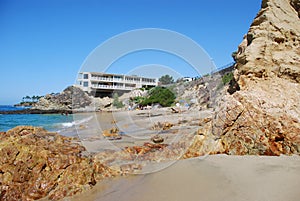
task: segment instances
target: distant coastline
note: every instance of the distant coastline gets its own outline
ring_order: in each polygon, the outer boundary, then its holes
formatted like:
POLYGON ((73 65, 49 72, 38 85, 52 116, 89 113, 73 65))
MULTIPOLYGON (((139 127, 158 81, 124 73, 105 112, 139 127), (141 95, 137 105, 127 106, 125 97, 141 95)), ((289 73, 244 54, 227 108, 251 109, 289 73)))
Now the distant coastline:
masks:
POLYGON ((63 114, 61 113, 65 114, 67 113, 70 114, 75 113, 71 110, 41 110, 37 109, 23 108, 25 109, 8 110, 4 111, 0 111, 0 114, 63 114))

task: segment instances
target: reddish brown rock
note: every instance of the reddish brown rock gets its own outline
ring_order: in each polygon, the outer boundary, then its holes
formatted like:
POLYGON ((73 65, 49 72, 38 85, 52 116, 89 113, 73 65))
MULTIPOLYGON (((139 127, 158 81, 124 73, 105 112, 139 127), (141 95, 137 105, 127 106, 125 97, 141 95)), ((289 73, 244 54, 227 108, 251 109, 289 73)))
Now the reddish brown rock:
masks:
POLYGON ((20 126, 1 134, 0 149, 0 200, 36 200, 47 196, 52 200, 57 200, 66 196, 70 196, 89 188, 94 185, 100 180, 105 177, 109 177, 121 174, 106 166, 94 161, 90 158, 81 155, 81 153, 86 149, 78 144, 74 143, 71 138, 61 136, 56 133, 52 133, 40 128, 28 126, 20 126))
POLYGON ((155 143, 162 143, 164 140, 164 138, 158 135, 154 135, 156 136, 151 137, 151 141, 155 143))
MULTIPOLYGON (((225 153, 230 154, 244 155, 244 154, 267 155, 294 154, 299 154, 300 136, 300 126, 299 121, 286 112, 287 108, 276 108, 277 112, 271 112, 262 107, 258 102, 250 100, 257 100, 257 96, 252 96, 247 92, 237 92, 231 97, 226 97, 227 103, 225 103, 218 113, 214 122, 214 129, 213 131, 215 135, 221 138, 225 152, 225 153), (285 109, 285 112, 279 112, 284 109, 285 109)), ((264 104, 267 105, 267 99, 264 104)))
POLYGON ((155 123, 152 127, 153 130, 168 130, 175 125, 173 125, 173 124, 169 122, 165 122, 161 123, 162 122, 159 122, 155 123))

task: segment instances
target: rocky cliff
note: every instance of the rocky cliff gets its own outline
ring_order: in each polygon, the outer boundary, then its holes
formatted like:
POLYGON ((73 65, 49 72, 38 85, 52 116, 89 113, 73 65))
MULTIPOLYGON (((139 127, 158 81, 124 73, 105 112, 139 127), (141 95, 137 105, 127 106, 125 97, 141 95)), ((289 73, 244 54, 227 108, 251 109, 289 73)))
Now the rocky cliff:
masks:
POLYGON ((252 85, 245 82, 252 81, 258 78, 265 78, 263 79, 278 77, 287 79, 291 81, 299 83, 300 81, 300 41, 299 4, 300 6, 299 0, 263 0, 261 9, 254 20, 247 34, 245 35, 244 40, 239 46, 238 52, 236 57, 238 73, 236 76, 239 81, 239 85, 243 88, 249 87, 252 85))
POLYGON ((223 97, 214 119, 213 126, 213 133, 215 137, 221 139, 226 154, 250 154, 269 155, 290 154, 300 154, 300 41, 300 35, 299 0, 263 0, 261 9, 254 20, 248 32, 239 46, 236 57, 235 76, 236 83, 240 89, 231 95, 227 95, 223 97))

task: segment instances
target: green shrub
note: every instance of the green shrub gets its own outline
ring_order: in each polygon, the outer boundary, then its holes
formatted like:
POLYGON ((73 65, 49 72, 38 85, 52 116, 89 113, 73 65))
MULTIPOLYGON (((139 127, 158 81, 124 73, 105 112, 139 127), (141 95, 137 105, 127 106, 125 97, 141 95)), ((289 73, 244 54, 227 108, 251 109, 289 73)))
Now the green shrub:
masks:
POLYGON ((144 106, 153 104, 157 103, 164 107, 168 107, 172 105, 173 102, 174 104, 175 98, 176 98, 174 93, 170 90, 166 88, 162 87, 156 87, 150 90, 148 95, 145 99, 141 101, 140 105, 144 106))
POLYGON ((132 102, 137 103, 135 104, 139 104, 145 100, 145 97, 137 96, 138 97, 134 97, 132 98, 132 102))
POLYGON ((116 93, 114 93, 113 96, 113 101, 112 105, 116 107, 116 108, 120 108, 124 107, 124 106, 123 102, 119 100, 119 95, 116 93))
POLYGON ((233 78, 234 77, 232 72, 226 74, 222 77, 222 81, 223 85, 225 85, 230 82, 233 78))
POLYGON ((231 57, 232 55, 233 60, 236 62, 237 51, 233 51, 235 52, 232 52, 231 57))
POLYGON ((159 79, 159 82, 164 85, 166 85, 174 83, 174 78, 172 76, 168 75, 163 75, 165 76, 161 76, 159 79))

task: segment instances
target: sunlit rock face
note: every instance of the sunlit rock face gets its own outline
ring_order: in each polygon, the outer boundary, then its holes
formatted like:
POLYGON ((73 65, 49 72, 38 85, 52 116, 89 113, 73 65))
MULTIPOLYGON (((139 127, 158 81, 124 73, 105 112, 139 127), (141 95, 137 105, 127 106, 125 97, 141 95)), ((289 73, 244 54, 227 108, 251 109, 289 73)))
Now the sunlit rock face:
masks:
POLYGON ((265 155, 300 154, 300 56, 300 33, 299 0, 263 0, 261 9, 254 20, 248 32, 239 46, 236 57, 235 74, 235 79, 240 89, 231 95, 227 95, 222 98, 216 113, 213 124, 213 133, 216 137, 221 139, 225 153, 230 154, 254 154, 265 155))
POLYGON ((242 43, 240 44, 238 53, 236 57, 237 64, 236 67, 238 70, 236 76, 239 82, 241 88, 247 88, 251 87, 250 84, 244 83, 250 80, 254 80, 258 78, 262 78, 266 79, 276 77, 284 78, 294 82, 300 83, 300 33, 299 0, 263 0, 261 9, 254 20, 242 43))

